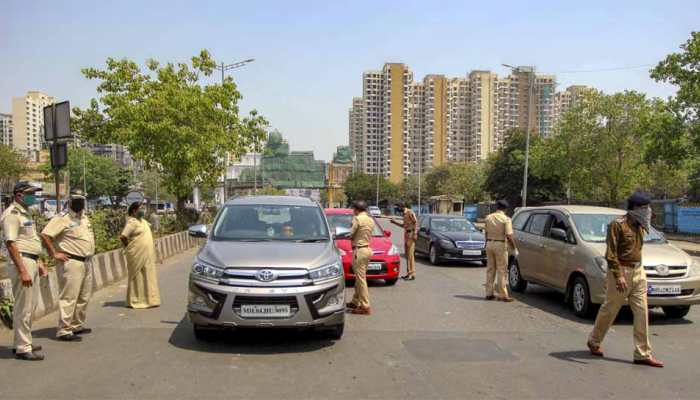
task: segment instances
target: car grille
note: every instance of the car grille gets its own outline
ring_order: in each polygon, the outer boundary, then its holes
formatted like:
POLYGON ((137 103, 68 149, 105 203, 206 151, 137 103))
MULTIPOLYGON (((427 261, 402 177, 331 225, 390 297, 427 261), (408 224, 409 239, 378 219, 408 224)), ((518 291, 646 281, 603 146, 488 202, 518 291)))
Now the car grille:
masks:
POLYGON ((294 287, 310 285, 314 282, 308 277, 308 271, 303 269, 285 269, 263 268, 256 269, 254 268, 227 268, 224 272, 220 282, 224 285, 242 287, 294 287), (279 274, 275 280, 268 282, 262 282, 257 279, 257 273, 262 269, 270 269, 279 274))
POLYGON ((485 246, 485 242, 479 241, 456 241, 456 246, 461 249, 465 249, 480 250, 484 248, 485 246))
POLYGON ((676 294, 648 294, 648 297, 671 297, 684 296, 688 296, 692 294, 694 290, 695 289, 682 289, 680 295, 676 294))
POLYGON ((645 266, 644 268, 648 278, 657 279, 671 279, 685 277, 687 273, 688 267, 686 266, 668 266, 668 275, 662 276, 658 273, 655 266, 645 266))

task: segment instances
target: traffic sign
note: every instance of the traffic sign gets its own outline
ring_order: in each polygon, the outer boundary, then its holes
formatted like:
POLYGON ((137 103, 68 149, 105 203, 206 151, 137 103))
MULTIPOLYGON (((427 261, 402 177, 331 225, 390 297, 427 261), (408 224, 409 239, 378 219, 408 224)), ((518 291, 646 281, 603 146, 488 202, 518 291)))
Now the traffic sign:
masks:
POLYGON ((132 191, 127 194, 126 199, 127 204, 130 205, 136 202, 137 203, 143 203, 144 199, 144 195, 140 192, 132 191))
POLYGON ((51 165, 53 169, 58 169, 64 167, 67 163, 67 143, 55 143, 50 145, 51 165))
POLYGON ((44 118, 44 133, 46 142, 51 142, 55 141, 68 140, 72 138, 70 127, 70 106, 69 101, 64 101, 64 102, 52 104, 43 108, 44 118))

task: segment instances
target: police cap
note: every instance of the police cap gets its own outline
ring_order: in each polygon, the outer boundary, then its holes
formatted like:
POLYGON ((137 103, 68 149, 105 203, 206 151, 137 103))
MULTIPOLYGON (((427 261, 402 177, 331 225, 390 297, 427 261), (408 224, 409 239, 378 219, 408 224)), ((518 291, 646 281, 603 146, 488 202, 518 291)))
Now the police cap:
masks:
POLYGON ((501 199, 496 201, 496 206, 498 210, 505 210, 511 207, 508 201, 504 199, 501 199))
POLYGON ((636 207, 641 207, 649 205, 651 202, 651 197, 648 193, 637 191, 630 196, 627 201, 628 205, 628 209, 632 209, 636 207))
POLYGON ((15 185, 13 189, 13 194, 20 193, 27 193, 34 192, 42 190, 42 188, 37 186, 33 185, 27 181, 18 181, 15 185))

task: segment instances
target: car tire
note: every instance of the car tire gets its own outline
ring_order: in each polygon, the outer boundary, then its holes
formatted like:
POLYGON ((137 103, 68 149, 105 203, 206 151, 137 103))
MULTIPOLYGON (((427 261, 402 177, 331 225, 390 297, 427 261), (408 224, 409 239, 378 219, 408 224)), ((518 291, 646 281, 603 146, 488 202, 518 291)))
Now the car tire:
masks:
POLYGON ((585 278, 581 276, 577 276, 572 282, 570 298, 571 305, 575 314, 582 318, 589 318, 594 314, 596 307, 591 303, 590 290, 585 278))
POLYGON ((430 246, 429 255, 429 260, 432 265, 439 265, 440 263, 440 259, 438 255, 437 254, 437 250, 436 246, 432 245, 430 246))
POLYGON ((195 338, 199 341, 208 342, 214 341, 218 335, 218 331, 211 329, 207 329, 203 328, 198 325, 194 325, 193 330, 195 338))
POLYGON ((683 318, 688 314, 690 310, 690 306, 667 306, 662 308, 664 313, 667 318, 675 319, 679 319, 683 318))
POLYGON ((488 261, 486 260, 482 260, 481 263, 482 266, 486 267, 488 263, 488 261))
POLYGON ((528 283, 522 276, 517 262, 514 258, 510 263, 508 269, 508 283, 511 291, 521 293, 525 291, 527 287, 528 283))
POLYGON ((354 287, 355 283, 355 279, 346 279, 345 282, 345 286, 348 287, 354 287))
POLYGON ((326 338, 333 340, 339 340, 342 338, 344 331, 344 323, 342 323, 325 330, 323 333, 326 338))
POLYGON ((397 283, 398 279, 399 278, 395 278, 391 279, 385 279, 385 282, 386 286, 393 286, 397 283))

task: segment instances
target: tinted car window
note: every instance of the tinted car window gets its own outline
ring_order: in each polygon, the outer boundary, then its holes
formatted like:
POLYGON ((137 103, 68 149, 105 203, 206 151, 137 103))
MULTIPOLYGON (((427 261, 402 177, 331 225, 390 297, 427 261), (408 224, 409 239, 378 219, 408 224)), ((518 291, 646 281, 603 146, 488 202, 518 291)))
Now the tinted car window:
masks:
POLYGON ((513 226, 513 229, 522 231, 525 227, 526 221, 527 223, 528 218, 531 214, 531 212, 523 212, 521 213, 520 213, 514 218, 512 222, 513 226))
POLYGON ((566 221, 562 215, 557 213, 552 213, 552 222, 549 233, 549 237, 554 239, 559 240, 552 235, 552 229, 556 228, 562 230, 567 233, 567 240, 572 242, 572 237, 571 230, 566 221))
POLYGON ((318 207, 298 206, 254 205, 234 205, 225 207, 220 213, 213 231, 212 240, 311 240, 328 239, 328 233, 322 212, 318 207))
POLYGON ((430 225, 431 230, 441 232, 474 232, 479 231, 465 218, 449 218, 432 218, 430 225))
POLYGON ((429 225, 429 218, 427 217, 421 217, 420 222, 420 228, 425 228, 427 229, 429 225))
POLYGON ((549 214, 536 214, 531 217, 531 221, 528 227, 527 232, 538 235, 543 235, 545 231, 546 225, 549 219, 549 214))
MULTIPOLYGON (((608 214, 573 214, 572 217, 579 234, 584 241, 591 242, 597 242, 601 243, 606 241, 608 225, 614 220, 621 217, 620 215, 608 214)), ((665 243, 665 239, 662 234, 652 227, 649 232, 644 235, 644 243, 665 243)))

